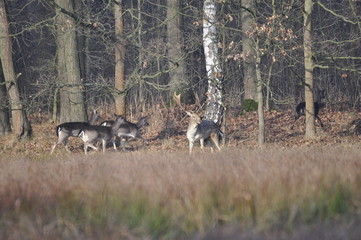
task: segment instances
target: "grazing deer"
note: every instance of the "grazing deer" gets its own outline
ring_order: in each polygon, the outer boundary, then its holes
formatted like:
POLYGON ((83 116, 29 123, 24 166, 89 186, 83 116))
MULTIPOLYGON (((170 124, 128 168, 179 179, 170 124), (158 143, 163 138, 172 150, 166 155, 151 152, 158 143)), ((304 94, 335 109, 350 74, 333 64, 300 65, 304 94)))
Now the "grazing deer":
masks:
MULTIPOLYGON (((314 112, 315 118, 319 121, 322 128, 323 128, 323 124, 321 120, 318 115, 319 111, 321 107, 321 102, 325 97, 325 90, 318 90, 317 93, 316 100, 314 103, 314 112)), ((300 102, 296 107, 296 111, 295 122, 301 115, 305 116, 306 112, 306 103, 304 102, 300 102)))
POLYGON ((70 137, 78 137, 79 133, 87 126, 95 124, 99 117, 99 112, 98 114, 97 110, 93 110, 89 119, 89 122, 66 122, 61 124, 56 127, 56 134, 58 138, 57 142, 52 146, 51 154, 54 154, 53 153, 55 149, 58 144, 63 143, 65 147, 65 148, 69 153, 70 151, 67 145, 69 136, 70 137))
MULTIPOLYGON (((125 120, 119 127, 117 131, 115 132, 115 136, 120 139, 121 139, 121 144, 123 148, 124 151, 125 149, 125 144, 124 142, 126 138, 140 139, 144 142, 146 143, 146 142, 141 136, 139 132, 142 127, 147 126, 149 125, 147 121, 147 117, 141 117, 137 123, 132 123, 128 121, 125 120)), ((112 125, 114 121, 109 120, 101 123, 101 126, 110 126, 112 125)))
MULTIPOLYGON (((191 154, 193 149, 194 143, 195 141, 200 140, 201 150, 203 151, 204 146, 204 142, 209 140, 210 138, 219 151, 220 149, 219 142, 219 138, 220 138, 222 134, 218 125, 214 122, 210 120, 201 120, 201 119, 197 114, 193 113, 187 111, 186 113, 190 118, 187 130, 187 138, 189 142, 189 153, 191 154)), ((211 149, 213 153, 213 146, 211 146, 211 149)))
POLYGON ((89 125, 80 131, 79 136, 83 141, 84 143, 84 151, 86 155, 89 146, 95 150, 99 149, 93 144, 95 144, 100 141, 102 142, 102 149, 104 154, 106 148, 106 144, 111 141, 113 142, 113 146, 116 151, 117 149, 115 143, 114 137, 117 130, 119 129, 120 125, 125 123, 125 119, 121 116, 118 116, 114 122, 113 123, 111 127, 94 125, 89 125))

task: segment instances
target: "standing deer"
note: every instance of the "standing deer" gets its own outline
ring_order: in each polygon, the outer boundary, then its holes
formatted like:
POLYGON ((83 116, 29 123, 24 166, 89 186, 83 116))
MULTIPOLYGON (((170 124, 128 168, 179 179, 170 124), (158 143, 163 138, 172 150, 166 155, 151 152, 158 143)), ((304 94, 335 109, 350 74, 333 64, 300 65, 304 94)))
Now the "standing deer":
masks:
POLYGON ((106 148, 106 144, 111 141, 112 141, 114 149, 115 150, 117 150, 115 143, 114 137, 117 130, 119 129, 120 125, 125 123, 125 119, 121 116, 118 116, 114 122, 113 123, 111 127, 95 125, 89 125, 85 127, 84 128, 84 129, 80 131, 79 136, 83 141, 84 143, 84 151, 86 155, 89 146, 95 150, 99 149, 93 144, 95 144, 100 141, 102 142, 102 149, 104 154, 106 148))
MULTIPOLYGON (((222 134, 218 125, 214 122, 210 120, 201 120, 201 119, 197 114, 193 113, 187 111, 186 113, 190 118, 187 130, 187 138, 189 142, 189 153, 191 154, 193 149, 194 143, 195 141, 200 140, 201 150, 203 151, 204 146, 204 142, 209 140, 210 138, 219 151, 220 150, 219 139, 220 138, 222 134)), ((211 145, 211 149, 213 153, 213 148, 211 145)))
MULTIPOLYGON (((146 143, 146 141, 141 137, 140 133, 140 129, 145 126, 148 126, 147 117, 141 117, 137 123, 132 123, 130 122, 125 120, 119 127, 115 134, 116 137, 121 139, 121 144, 124 151, 125 149, 125 143, 124 143, 126 138, 140 139, 144 142, 146 143)), ((112 125, 114 121, 109 120, 101 123, 101 126, 110 126, 112 125)))
POLYGON ((97 110, 93 110, 90 117, 88 122, 66 122, 61 124, 56 127, 56 134, 58 138, 57 142, 53 145, 51 151, 52 155, 55 149, 58 144, 63 143, 65 148, 69 153, 70 151, 67 145, 69 136, 70 137, 78 137, 79 133, 86 127, 90 125, 94 125, 98 119, 99 117, 97 110))
MULTIPOLYGON (((325 97, 325 90, 318 90, 317 93, 316 100, 314 103, 314 112, 315 118, 319 121, 322 128, 323 128, 323 124, 321 120, 318 115, 319 111, 321 107, 321 102, 325 97)), ((296 108, 296 112, 295 121, 302 115, 305 116, 306 112, 306 103, 304 102, 302 102, 298 104, 296 108)))

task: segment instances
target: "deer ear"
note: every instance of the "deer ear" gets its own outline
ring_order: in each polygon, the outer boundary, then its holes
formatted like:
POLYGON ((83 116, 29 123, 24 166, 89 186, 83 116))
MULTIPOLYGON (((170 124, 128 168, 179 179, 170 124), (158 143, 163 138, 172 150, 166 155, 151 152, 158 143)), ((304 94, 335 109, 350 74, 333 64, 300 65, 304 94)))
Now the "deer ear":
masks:
POLYGON ((188 116, 192 116, 192 114, 188 111, 186 111, 186 113, 188 116))

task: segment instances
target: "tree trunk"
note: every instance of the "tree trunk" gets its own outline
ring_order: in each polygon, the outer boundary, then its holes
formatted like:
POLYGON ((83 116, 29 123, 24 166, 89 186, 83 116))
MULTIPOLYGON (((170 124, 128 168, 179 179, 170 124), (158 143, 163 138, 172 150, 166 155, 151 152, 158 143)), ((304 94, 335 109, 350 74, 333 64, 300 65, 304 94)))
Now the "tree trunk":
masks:
MULTIPOLYGON (((138 30, 137 34, 138 54, 138 63, 139 73, 138 71, 139 76, 143 76, 143 66, 145 59, 145 54, 144 54, 142 33, 143 29, 143 21, 142 10, 143 0, 138 0, 137 3, 137 24, 136 29, 138 30)), ((140 106, 141 103, 145 101, 143 94, 144 89, 142 80, 140 81, 138 85, 138 95, 137 104, 135 104, 140 106)))
POLYGON ((6 12, 4 0, 0 0, 0 56, 2 67, 4 77, 9 98, 10 102, 11 112, 12 119, 13 131, 19 139, 28 139, 31 135, 32 131, 30 123, 28 120, 23 108, 23 105, 20 99, 20 95, 18 87, 17 80, 13 64, 11 39, 9 36, 9 27, 6 12))
POLYGON ((182 33, 181 28, 182 18, 180 12, 180 0, 167 0, 167 24, 168 56, 168 64, 170 69, 169 76, 170 95, 173 96, 175 92, 176 94, 182 93, 182 95, 188 95, 183 91, 188 87, 189 83, 186 76, 186 71, 185 56, 184 52, 182 48, 183 45, 182 40, 182 33))
POLYGON ((126 114, 126 104, 125 83, 124 63, 125 53, 124 40, 122 40, 123 28, 124 26, 123 17, 122 0, 115 0, 114 3, 115 30, 116 39, 117 39, 115 46, 115 88, 117 92, 114 95, 116 110, 117 114, 125 116, 126 114))
POLYGON ((313 5, 313 0, 305 0, 304 5, 305 3, 304 10, 304 54, 305 76, 305 93, 306 115, 306 129, 305 138, 311 138, 315 137, 316 133, 315 124, 314 105, 313 86, 313 71, 312 48, 312 33, 311 16, 313 5))
POLYGON ((216 15, 216 0, 205 0, 204 3, 203 35, 203 41, 205 58, 207 75, 208 79, 207 100, 205 115, 205 119, 211 120, 219 124, 220 124, 222 120, 222 116, 224 108, 223 99, 223 77, 219 60, 218 48, 217 44, 216 15))
MULTIPOLYGON (((86 61, 87 49, 86 50, 88 38, 86 34, 87 30, 87 28, 80 28, 76 35, 78 50, 78 55, 80 71, 80 78, 84 81, 86 81, 87 76, 86 71, 87 63, 86 61)), ((74 0, 74 6, 75 12, 80 11, 85 7, 85 9, 88 5, 88 0, 74 0)), ((90 16, 81 15, 85 18, 91 19, 90 18, 90 16)))
POLYGON ((259 145, 263 145, 265 142, 265 122, 264 118, 263 99, 263 82, 261 76, 260 66, 261 60, 258 42, 258 40, 255 45, 256 45, 256 73, 257 85, 257 89, 258 113, 258 124, 259 128, 258 137, 258 141, 259 145))
MULTIPOLYGON (((58 67, 58 76, 60 84, 60 122, 79 121, 87 121, 87 114, 84 101, 83 92, 83 85, 80 76, 80 71, 78 51, 75 28, 75 21, 69 16, 61 12, 59 8, 57 11, 58 15, 56 19, 57 29, 57 53, 58 57, 57 61, 58 67)), ((74 4, 73 0, 55 0, 56 4, 60 7, 72 13, 74 9, 74 4)))
MULTIPOLYGON (((8 110, 7 97, 6 93, 5 80, 3 74, 2 68, 0 67, 0 136, 2 136, 6 135, 11 132, 10 120, 9 117, 8 110)), ((1 60, 0 62, 0 66, 1 66, 1 60)))
POLYGON ((244 64, 243 76, 244 90, 244 99, 256 99, 256 85, 257 81, 256 76, 256 59, 255 44, 253 39, 249 35, 255 27, 255 20, 253 15, 255 12, 255 0, 242 0, 242 6, 246 9, 242 11, 241 22, 242 20, 242 41, 244 64))
MULTIPOLYGON (((273 68, 275 61, 276 51, 276 47, 272 46, 271 48, 273 53, 272 54, 273 58, 270 63, 266 84, 266 101, 265 99, 266 107, 266 111, 270 111, 271 107, 271 86, 270 86, 273 68)), ((276 0, 272 0, 272 16, 276 16, 276 8, 277 8, 276 4, 276 0)), ((272 25, 275 25, 275 19, 272 20, 272 25)))

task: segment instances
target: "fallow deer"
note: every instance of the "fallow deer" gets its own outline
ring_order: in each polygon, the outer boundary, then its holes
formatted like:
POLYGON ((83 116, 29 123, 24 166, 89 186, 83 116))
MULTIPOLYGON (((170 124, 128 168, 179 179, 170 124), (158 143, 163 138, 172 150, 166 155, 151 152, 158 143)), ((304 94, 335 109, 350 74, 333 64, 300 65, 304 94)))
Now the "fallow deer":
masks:
MULTIPOLYGON (((319 121, 322 128, 323 128, 323 124, 321 120, 318 115, 320 109, 322 105, 321 101, 325 98, 325 90, 318 90, 317 93, 316 100, 314 103, 314 112, 315 118, 319 121)), ((305 102, 301 102, 296 106, 296 110, 295 121, 301 116, 305 116, 306 112, 306 104, 305 102)))
POLYGON ((115 143, 114 137, 121 124, 125 124, 125 120, 122 116, 118 116, 114 122, 113 123, 111 127, 95 125, 89 125, 85 127, 80 131, 79 136, 83 141, 84 143, 84 151, 86 155, 88 151, 88 147, 90 147, 95 150, 99 149, 94 145, 98 142, 102 142, 102 149, 104 154, 106 148, 106 144, 111 141, 112 141, 114 149, 115 150, 117 150, 115 143))
MULTIPOLYGON (((142 137, 140 134, 140 129, 145 126, 148 126, 147 117, 141 117, 137 123, 133 123, 125 120, 119 127, 117 131, 115 132, 115 136, 121 140, 121 144, 124 151, 125 149, 125 139, 130 138, 137 139, 141 139, 145 144, 146 142, 142 137)), ((101 126, 110 126, 112 125, 114 121, 109 120, 101 123, 101 126)))
POLYGON ((65 148, 69 153, 70 151, 67 145, 69 136, 70 137, 78 137, 79 133, 86 127, 90 125, 94 125, 98 119, 100 114, 96 111, 98 110, 93 110, 90 117, 88 122, 66 122, 61 124, 56 127, 56 134, 58 138, 57 142, 53 145, 51 151, 52 155, 55 149, 58 144, 63 143, 65 147, 65 148))
MULTIPOLYGON (((194 142, 198 140, 200 141, 201 149, 203 151, 205 141, 208 141, 210 138, 214 144, 217 148, 220 151, 220 147, 219 140, 222 134, 220 130, 219 125, 214 122, 210 120, 202 120, 197 114, 186 111, 187 114, 190 118, 187 130, 187 138, 189 142, 189 153, 191 154, 193 149, 194 143, 194 142)), ((213 146, 211 146, 211 149, 213 153, 213 146)))

